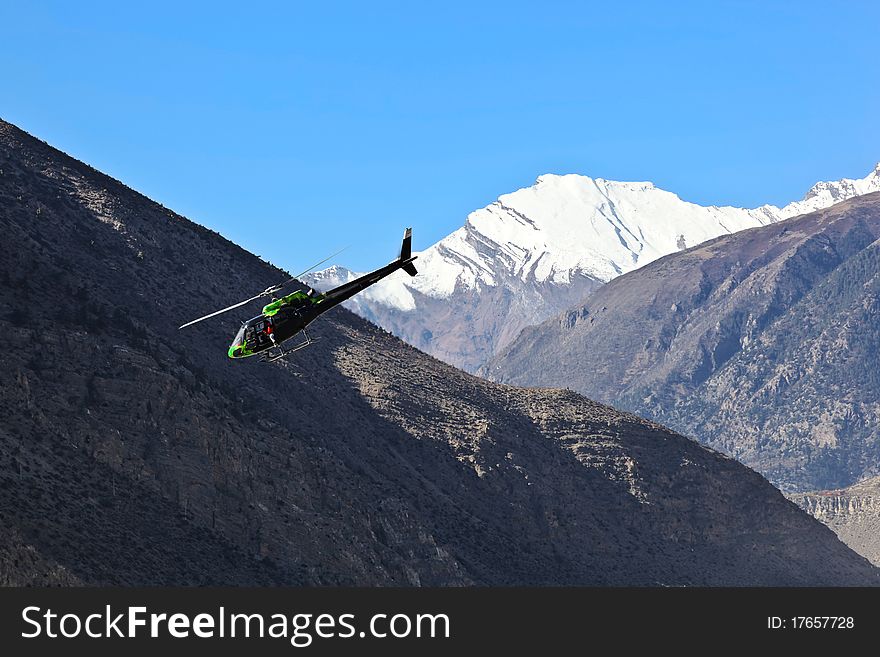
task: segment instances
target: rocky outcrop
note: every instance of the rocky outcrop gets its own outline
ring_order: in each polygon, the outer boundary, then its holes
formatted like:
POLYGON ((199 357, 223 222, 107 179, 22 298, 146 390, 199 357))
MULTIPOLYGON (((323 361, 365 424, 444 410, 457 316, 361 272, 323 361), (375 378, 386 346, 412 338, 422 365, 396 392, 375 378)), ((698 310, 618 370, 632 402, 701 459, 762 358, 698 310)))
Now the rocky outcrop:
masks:
POLYGON ((880 565, 880 476, 859 483, 845 489, 788 495, 791 500, 835 531, 842 541, 876 565, 880 565))

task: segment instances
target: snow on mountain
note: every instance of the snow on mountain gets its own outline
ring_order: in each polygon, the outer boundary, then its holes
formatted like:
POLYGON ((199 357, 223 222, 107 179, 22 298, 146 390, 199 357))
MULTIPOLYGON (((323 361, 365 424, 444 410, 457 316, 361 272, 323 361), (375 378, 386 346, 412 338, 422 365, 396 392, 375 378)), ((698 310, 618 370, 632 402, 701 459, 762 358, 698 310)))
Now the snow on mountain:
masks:
MULTIPOLYGON (((345 303, 346 307, 364 316, 368 316, 370 306, 376 303, 406 311, 412 311, 416 309, 415 301, 405 278, 392 275, 357 295, 345 303)), ((318 289, 329 289, 350 282, 362 274, 338 265, 334 265, 329 268, 315 272, 305 278, 309 284, 318 289)))
POLYGON ((880 163, 878 163, 872 172, 862 179, 843 179, 839 181, 827 182, 818 182, 812 187, 802 200, 791 203, 778 211, 779 218, 784 219, 818 210, 848 199, 874 192, 880 191, 880 163))
MULTIPOLYGON (((780 208, 768 204, 754 209, 697 205, 646 182, 619 182, 573 174, 540 176, 534 185, 499 197, 495 202, 470 214, 462 227, 419 254, 419 275, 413 278, 400 271, 367 290, 347 305, 353 310, 439 358, 472 371, 513 338, 524 326, 535 324, 565 309, 597 286, 663 256, 724 234, 771 223, 880 189, 880 163, 865 179, 817 183, 803 199, 780 208), (452 299, 453 310, 440 302, 452 299)), ((359 275, 337 266, 313 274, 307 279, 315 288, 331 287, 359 275)))

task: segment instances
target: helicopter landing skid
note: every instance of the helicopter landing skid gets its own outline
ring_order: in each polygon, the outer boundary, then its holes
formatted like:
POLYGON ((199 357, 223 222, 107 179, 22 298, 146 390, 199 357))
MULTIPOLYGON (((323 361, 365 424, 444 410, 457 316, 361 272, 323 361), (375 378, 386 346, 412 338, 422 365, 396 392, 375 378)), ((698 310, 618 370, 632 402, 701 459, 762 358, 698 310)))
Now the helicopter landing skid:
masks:
POLYGON ((303 328, 302 333, 305 339, 303 342, 289 349, 285 349, 279 346, 275 346, 268 349, 261 359, 262 362, 274 362, 310 345, 312 341, 307 333, 303 328))

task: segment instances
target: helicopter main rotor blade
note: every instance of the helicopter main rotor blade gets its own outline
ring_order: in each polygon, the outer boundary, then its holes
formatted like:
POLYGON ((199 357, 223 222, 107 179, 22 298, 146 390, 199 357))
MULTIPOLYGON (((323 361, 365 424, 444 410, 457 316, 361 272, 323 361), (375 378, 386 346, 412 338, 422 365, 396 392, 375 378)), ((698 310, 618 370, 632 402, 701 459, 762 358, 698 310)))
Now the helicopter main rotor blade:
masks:
POLYGON ((244 301, 240 302, 218 311, 209 314, 181 325, 178 329, 181 329, 199 322, 221 314, 249 303, 265 295, 265 291, 244 301))
POLYGON ((346 246, 333 254, 314 264, 307 269, 292 277, 288 279, 283 283, 278 286, 279 288, 284 286, 298 279, 302 276, 310 272, 314 269, 340 254, 350 247, 346 246))
POLYGON ((279 291, 285 286, 346 250, 347 246, 310 267, 299 274, 286 280, 282 283, 271 286, 258 294, 248 299, 186 323, 180 326, 178 330, 202 321, 211 318, 249 303, 264 296, 270 296, 279 291))

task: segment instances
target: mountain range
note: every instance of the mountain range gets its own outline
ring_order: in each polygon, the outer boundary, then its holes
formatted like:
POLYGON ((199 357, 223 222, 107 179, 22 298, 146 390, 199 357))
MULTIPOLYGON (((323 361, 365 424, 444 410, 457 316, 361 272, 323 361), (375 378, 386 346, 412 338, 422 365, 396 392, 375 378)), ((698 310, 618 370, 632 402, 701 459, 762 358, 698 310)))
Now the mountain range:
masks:
MULTIPOLYGON (((470 214, 462 227, 419 254, 422 275, 413 279, 401 274, 392 276, 350 302, 349 308, 433 356, 472 372, 513 341, 523 328, 537 324, 577 304, 600 285, 664 256, 699 244, 717 236, 774 223, 880 189, 880 164, 863 179, 816 183, 802 200, 780 207, 766 205, 753 209, 696 205, 648 182, 617 182, 577 175, 542 175, 534 185, 499 197, 495 202, 470 214)), ((359 275, 343 267, 335 266, 306 278, 316 288, 335 286, 359 275)))
POLYGON ((230 361, 225 350, 241 319, 257 307, 178 331, 181 322, 247 297, 288 276, 230 242, 4 122, 0 122, 0 219, 6 247, 0 252, 0 391, 0 582, 7 585, 304 584, 414 585, 642 584, 646 585, 879 584, 877 570, 750 468, 661 426, 561 389, 529 390, 487 382, 442 363, 342 308, 314 325, 312 347, 274 364, 230 361))
POLYGON ((880 466, 880 375, 876 366, 880 345, 880 193, 872 193, 774 224, 727 235, 661 259, 603 285, 582 303, 536 327, 529 327, 481 370, 493 380, 520 385, 567 386, 602 401, 664 423, 754 467, 782 489, 791 492, 841 488, 878 473, 880 466))

